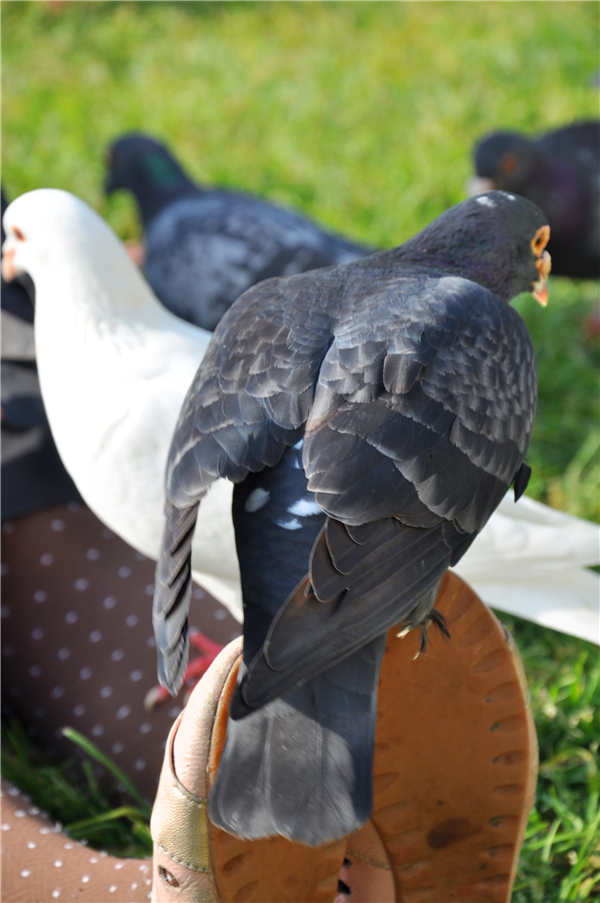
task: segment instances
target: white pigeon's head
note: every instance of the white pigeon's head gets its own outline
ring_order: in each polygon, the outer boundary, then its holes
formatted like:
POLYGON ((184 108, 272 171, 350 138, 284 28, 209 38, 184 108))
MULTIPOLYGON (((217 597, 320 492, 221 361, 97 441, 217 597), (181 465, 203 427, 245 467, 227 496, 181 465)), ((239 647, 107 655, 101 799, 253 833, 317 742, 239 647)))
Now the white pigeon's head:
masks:
POLYGON ((36 296, 36 310, 48 300, 56 304, 58 298, 106 317, 113 315, 120 317, 164 319, 171 316, 159 303, 138 269, 129 258, 124 246, 114 231, 95 210, 74 195, 59 189, 38 189, 19 196, 7 207, 3 220, 6 238, 2 248, 2 274, 7 281, 27 272, 34 281, 36 296))
POLYGON ((3 247, 2 273, 7 280, 26 272, 35 280, 43 272, 69 261, 77 260, 87 264, 114 251, 120 244, 112 230, 92 208, 70 193, 55 189, 39 189, 27 193, 14 200, 6 210, 3 221, 6 237, 3 247))

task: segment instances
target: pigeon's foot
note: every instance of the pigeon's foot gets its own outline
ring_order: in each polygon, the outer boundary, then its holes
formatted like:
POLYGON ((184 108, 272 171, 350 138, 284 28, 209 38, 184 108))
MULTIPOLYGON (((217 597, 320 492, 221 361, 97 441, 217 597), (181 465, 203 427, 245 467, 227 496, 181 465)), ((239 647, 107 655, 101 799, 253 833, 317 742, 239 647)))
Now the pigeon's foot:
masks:
MULTIPOLYGON (((184 684, 188 689, 188 695, 185 701, 187 703, 190 693, 224 647, 213 641, 197 630, 190 630, 189 639, 190 647, 197 649, 201 654, 190 660, 184 675, 184 684)), ((147 711, 151 711, 157 706, 172 699, 171 695, 167 689, 159 685, 155 685, 146 695, 144 699, 144 705, 147 711)))

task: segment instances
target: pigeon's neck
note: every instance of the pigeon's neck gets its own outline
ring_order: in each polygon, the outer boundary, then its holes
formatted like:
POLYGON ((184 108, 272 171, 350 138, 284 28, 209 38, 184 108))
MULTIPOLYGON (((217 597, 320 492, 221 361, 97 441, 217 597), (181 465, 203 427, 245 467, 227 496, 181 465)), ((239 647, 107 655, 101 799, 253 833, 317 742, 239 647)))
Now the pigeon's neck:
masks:
POLYGON ((439 271, 445 274, 463 278, 481 285, 508 302, 515 293, 501 265, 502 255, 494 251, 493 242, 489 235, 483 233, 475 240, 463 241, 459 230, 450 239, 445 235, 443 241, 437 241, 437 237, 433 231, 428 235, 421 233, 389 253, 393 256, 394 262, 402 265, 421 266, 428 270, 439 271))
POLYGON ((202 194, 202 190, 192 181, 188 178, 176 161, 171 158, 156 154, 146 154, 142 159, 131 186, 139 208, 140 216, 145 226, 167 206, 180 199, 202 194))
POLYGON ((156 299, 138 271, 129 260, 123 247, 115 237, 113 247, 81 246, 62 259, 57 257, 49 265, 47 261, 38 273, 33 267, 31 273, 36 289, 35 329, 42 344, 64 341, 87 344, 111 333, 137 333, 144 323, 159 327, 170 317, 168 313, 156 299))
POLYGON ((134 192, 137 202, 140 216, 146 229, 152 219, 168 206, 174 202, 181 199, 201 195, 202 191, 187 179, 179 185, 167 187, 152 185, 146 185, 134 192))

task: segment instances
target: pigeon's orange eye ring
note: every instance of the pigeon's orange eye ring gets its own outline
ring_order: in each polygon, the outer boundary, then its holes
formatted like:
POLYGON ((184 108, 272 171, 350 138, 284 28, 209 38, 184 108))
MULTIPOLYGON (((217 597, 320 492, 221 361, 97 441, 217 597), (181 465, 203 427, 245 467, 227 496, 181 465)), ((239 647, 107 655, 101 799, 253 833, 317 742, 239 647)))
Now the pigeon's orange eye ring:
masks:
POLYGON ((546 225, 537 230, 535 237, 531 241, 531 245, 532 251, 535 257, 539 257, 545 248, 550 238, 550 227, 546 225))
POLYGON ((21 230, 16 227, 13 227, 13 232, 18 241, 26 241, 25 237, 21 231, 21 230))

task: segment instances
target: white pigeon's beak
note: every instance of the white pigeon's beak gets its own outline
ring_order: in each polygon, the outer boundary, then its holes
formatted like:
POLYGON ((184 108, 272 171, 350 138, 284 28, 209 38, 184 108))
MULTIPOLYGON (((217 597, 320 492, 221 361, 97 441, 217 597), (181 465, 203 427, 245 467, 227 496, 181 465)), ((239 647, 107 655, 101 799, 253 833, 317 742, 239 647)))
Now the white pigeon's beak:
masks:
POLYGON ((10 282, 20 274, 14 263, 15 248, 10 246, 8 242, 5 242, 2 249, 3 253, 1 265, 1 273, 5 281, 10 282))
POLYGON ((467 189, 471 197, 496 189, 496 184, 491 178, 475 177, 467 183, 467 189))

